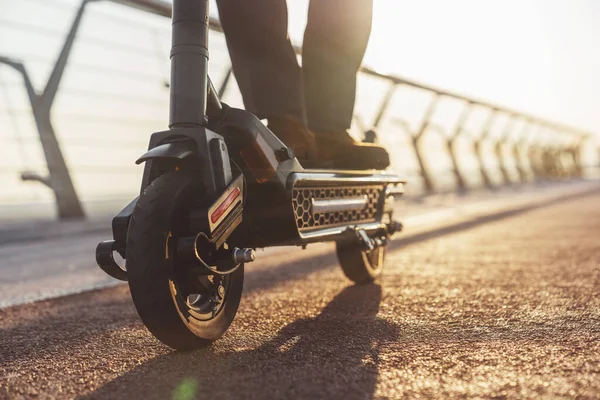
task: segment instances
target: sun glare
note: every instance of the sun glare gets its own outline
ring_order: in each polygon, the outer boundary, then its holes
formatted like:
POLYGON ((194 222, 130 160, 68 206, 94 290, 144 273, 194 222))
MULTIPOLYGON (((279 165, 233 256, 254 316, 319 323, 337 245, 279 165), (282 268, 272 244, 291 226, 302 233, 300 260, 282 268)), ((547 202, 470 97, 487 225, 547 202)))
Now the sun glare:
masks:
MULTIPOLYGON (((402 0, 375 0, 374 6, 373 29, 364 62, 379 71, 398 75, 494 102, 517 109, 600 132, 600 117, 596 110, 596 104, 600 103, 600 79, 597 75, 600 65, 600 55, 595 49, 594 38, 600 37, 600 29, 595 22, 600 16, 600 3, 589 0, 567 2, 556 0, 511 0, 501 1, 457 0, 453 1, 435 0, 408 1, 402 0)), ((289 28, 292 40, 301 43, 306 16, 307 0, 287 1, 290 12, 289 28)))

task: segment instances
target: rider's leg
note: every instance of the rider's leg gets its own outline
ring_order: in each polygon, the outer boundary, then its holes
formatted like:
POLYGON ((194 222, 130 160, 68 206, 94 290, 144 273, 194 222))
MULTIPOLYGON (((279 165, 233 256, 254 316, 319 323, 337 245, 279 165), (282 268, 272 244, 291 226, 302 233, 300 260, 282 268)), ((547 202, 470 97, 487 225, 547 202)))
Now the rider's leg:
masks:
POLYGON ((316 134, 320 160, 331 163, 334 167, 357 169, 370 168, 383 169, 389 165, 389 157, 386 151, 379 146, 367 145, 354 141, 347 132, 351 125, 355 99, 357 73, 364 55, 371 30, 372 10, 373 0, 311 0, 309 8, 307 28, 305 32, 303 50, 303 67, 305 104, 309 128, 316 134))
POLYGON ((234 73, 244 100, 245 108, 262 118, 267 118, 271 129, 287 145, 292 147, 301 161, 311 160, 316 157, 316 146, 313 134, 306 128, 303 96, 302 73, 288 35, 287 5, 285 0, 217 0, 221 23, 223 27, 232 61, 234 73))
POLYGON ((304 36, 302 67, 304 75, 306 106, 309 128, 319 131, 340 131, 349 129, 353 113, 356 87, 356 75, 362 61, 371 30, 372 8, 372 0, 312 0, 309 7, 308 20, 304 36))

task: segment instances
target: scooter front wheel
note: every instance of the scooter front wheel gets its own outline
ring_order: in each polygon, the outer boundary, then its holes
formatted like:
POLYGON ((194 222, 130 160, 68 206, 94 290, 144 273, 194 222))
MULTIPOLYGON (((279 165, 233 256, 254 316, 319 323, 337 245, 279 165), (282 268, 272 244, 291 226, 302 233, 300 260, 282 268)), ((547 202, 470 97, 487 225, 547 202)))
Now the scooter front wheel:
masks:
POLYGON ((229 275, 211 275, 201 272, 182 261, 178 261, 176 252, 177 238, 191 235, 188 220, 189 214, 194 204, 201 200, 203 192, 201 186, 190 172, 169 172, 157 178, 142 193, 132 214, 127 236, 126 263, 129 285, 133 302, 142 321, 153 335, 166 345, 179 350, 187 350, 207 346, 225 332, 235 317, 242 295, 244 270, 242 265, 229 275))

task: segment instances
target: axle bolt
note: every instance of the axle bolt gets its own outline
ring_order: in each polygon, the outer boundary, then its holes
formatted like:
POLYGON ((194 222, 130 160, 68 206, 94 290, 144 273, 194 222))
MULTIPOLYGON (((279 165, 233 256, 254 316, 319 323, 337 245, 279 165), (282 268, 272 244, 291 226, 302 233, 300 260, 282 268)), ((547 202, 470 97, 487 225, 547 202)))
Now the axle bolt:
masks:
POLYGON ((234 248, 232 253, 233 261, 236 264, 251 262, 255 260, 255 252, 253 249, 247 248, 242 249, 238 248, 234 248))
POLYGON ((388 231, 390 235, 392 235, 403 230, 403 224, 397 221, 393 221, 389 224, 388 231))

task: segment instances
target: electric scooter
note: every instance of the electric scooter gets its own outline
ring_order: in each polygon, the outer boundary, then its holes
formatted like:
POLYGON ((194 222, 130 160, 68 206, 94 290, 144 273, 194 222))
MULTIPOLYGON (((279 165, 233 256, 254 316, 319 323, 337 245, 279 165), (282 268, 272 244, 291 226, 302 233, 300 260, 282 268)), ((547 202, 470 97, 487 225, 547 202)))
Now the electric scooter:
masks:
POLYGON ((393 218, 394 198, 402 194, 404 181, 398 176, 381 171, 305 170, 293 154, 256 116, 244 110, 232 108, 220 102, 207 74, 208 54, 208 1, 173 0, 170 108, 169 130, 152 134, 147 152, 137 160, 137 164, 145 163, 140 194, 112 219, 113 239, 102 242, 96 248, 96 259, 100 268, 116 279, 128 281, 133 302, 142 321, 153 335, 168 346, 181 350, 203 347, 222 336, 233 321, 241 300, 245 265, 255 261, 255 249, 273 246, 305 246, 314 242, 334 241, 342 271, 355 283, 369 283, 378 277, 382 270, 386 245, 393 234, 402 228, 393 218), (125 267, 121 267, 115 260, 115 251, 125 259, 125 267))

